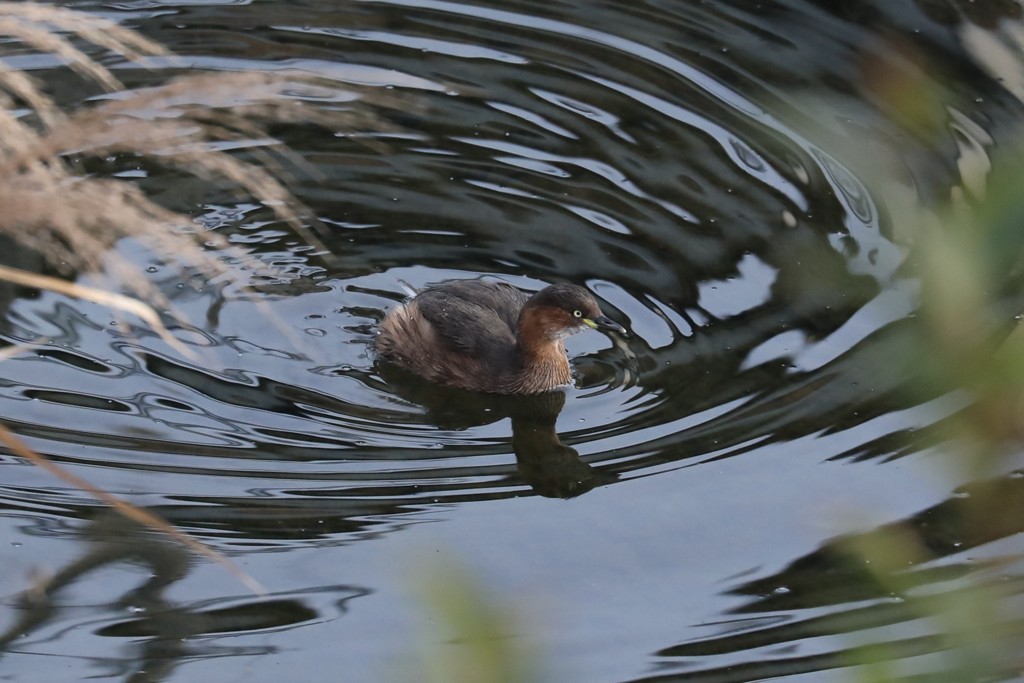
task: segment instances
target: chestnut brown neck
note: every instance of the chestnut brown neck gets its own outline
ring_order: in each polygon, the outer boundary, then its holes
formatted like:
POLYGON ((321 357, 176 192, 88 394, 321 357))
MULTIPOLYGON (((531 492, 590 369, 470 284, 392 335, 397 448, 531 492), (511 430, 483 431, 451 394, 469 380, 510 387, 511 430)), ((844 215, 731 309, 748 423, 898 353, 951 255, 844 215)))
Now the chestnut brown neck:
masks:
POLYGON ((516 348, 518 367, 516 383, 524 393, 534 393, 565 385, 571 381, 571 371, 563 342, 559 333, 561 328, 543 308, 526 306, 522 310, 517 323, 517 339, 516 348))

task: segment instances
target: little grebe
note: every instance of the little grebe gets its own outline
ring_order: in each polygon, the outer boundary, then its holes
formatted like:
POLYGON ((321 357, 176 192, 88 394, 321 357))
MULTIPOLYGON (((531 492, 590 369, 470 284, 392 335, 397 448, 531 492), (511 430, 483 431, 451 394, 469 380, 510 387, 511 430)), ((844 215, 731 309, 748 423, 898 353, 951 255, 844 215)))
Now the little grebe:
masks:
POLYGON ((388 313, 382 322, 373 346, 380 355, 432 381, 468 390, 509 394, 539 393, 571 383, 570 367, 562 339, 587 327, 625 332, 624 328, 603 315, 595 299, 587 290, 572 284, 551 285, 530 296, 508 284, 475 280, 445 282, 423 290, 388 313))

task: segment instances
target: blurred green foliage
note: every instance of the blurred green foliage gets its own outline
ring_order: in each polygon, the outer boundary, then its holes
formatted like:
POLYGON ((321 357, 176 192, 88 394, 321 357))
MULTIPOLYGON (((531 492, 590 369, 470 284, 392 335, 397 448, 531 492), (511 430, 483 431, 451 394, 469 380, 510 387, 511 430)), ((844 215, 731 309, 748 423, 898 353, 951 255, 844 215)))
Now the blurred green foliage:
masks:
POLYGON ((400 680, 421 683, 529 683, 541 680, 538 671, 539 659, 527 630, 520 626, 511 607, 501 605, 477 582, 477 578, 453 562, 436 562, 426 561, 419 568, 418 588, 429 628, 419 634, 420 656, 412 671, 402 672, 400 680))
MULTIPOLYGON (((1012 495, 1024 439, 1024 331, 1020 323, 1024 302, 1024 128, 1018 143, 991 149, 986 160, 960 146, 959 180, 939 203, 917 195, 898 168, 874 168, 861 176, 876 179, 870 190, 887 212, 894 231, 902 235, 907 254, 905 274, 920 282, 920 307, 905 355, 894 356, 889 362, 914 365, 920 382, 906 390, 920 396, 954 392, 969 405, 944 423, 938 463, 952 463, 947 474, 960 504, 945 533, 971 539, 969 548, 1020 537, 1024 529, 1020 497, 1012 495)), ((1024 616, 1015 574, 1024 558, 1023 546, 983 560, 959 553, 955 561, 971 568, 955 582, 924 587, 910 578, 913 569, 950 561, 918 527, 897 523, 857 537, 849 555, 869 569, 894 598, 910 604, 935 643, 926 673, 901 661, 885 641, 858 648, 849 663, 858 667, 859 680, 877 682, 916 679, 955 682, 1001 680, 1024 675, 1024 616)), ((893 125, 942 158, 939 150, 950 141, 954 103, 912 48, 900 46, 912 68, 889 70, 876 67, 864 71, 863 89, 889 115, 893 125)), ((846 156, 863 169, 873 164, 854 149, 846 156)))

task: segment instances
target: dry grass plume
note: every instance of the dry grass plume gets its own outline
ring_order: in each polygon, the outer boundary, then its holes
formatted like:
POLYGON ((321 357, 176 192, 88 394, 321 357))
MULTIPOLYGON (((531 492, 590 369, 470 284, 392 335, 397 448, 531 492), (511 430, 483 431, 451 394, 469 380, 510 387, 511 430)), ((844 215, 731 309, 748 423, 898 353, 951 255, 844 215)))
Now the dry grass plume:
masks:
MULTIPOLYGON (((131 61, 168 54, 161 46, 109 20, 73 10, 34 3, 0 2, 0 31, 32 49, 53 54, 81 76, 102 86, 110 95, 73 111, 62 111, 34 78, 3 64, 0 51, 0 178, 0 231, 33 248, 65 272, 107 265, 126 287, 154 303, 165 303, 133 264, 103 261, 114 241, 127 236, 137 239, 159 252, 211 272, 223 266, 198 245, 194 221, 154 202, 129 180, 81 176, 69 159, 131 153, 219 184, 261 201, 319 251, 324 249, 309 226, 312 221, 286 187, 280 161, 290 153, 266 135, 263 126, 270 121, 301 121, 350 130, 382 127, 366 106, 337 110, 311 104, 312 100, 383 104, 386 98, 347 87, 339 99, 339 85, 297 74, 207 73, 177 78, 156 87, 127 92, 116 76, 73 44, 85 40, 131 61), (242 142, 254 164, 216 148, 226 142, 242 142)), ((203 232, 201 239, 228 248, 216 233, 203 232)))
MULTIPOLYGON (((314 247, 323 248, 308 229, 309 219, 283 183, 280 162, 289 153, 267 136, 262 125, 271 121, 311 121, 338 129, 381 128, 367 108, 338 110, 311 104, 314 100, 329 102, 369 100, 386 105, 384 98, 342 89, 330 82, 293 74, 233 73, 202 74, 173 79, 159 86, 129 92, 109 69, 88 56, 75 44, 90 43, 130 61, 167 55, 165 48, 107 19, 68 9, 33 3, 0 2, 0 34, 14 38, 23 48, 54 55, 83 78, 98 84, 109 94, 75 110, 63 111, 37 80, 5 63, 0 45, 0 178, 0 231, 35 250, 66 273, 103 266, 114 271, 122 285, 156 305, 166 304, 136 265, 107 258, 113 242, 131 236, 173 261, 211 271, 219 270, 223 263, 204 250, 198 240, 218 243, 221 256, 229 247, 219 235, 199 230, 190 218, 159 205, 129 180, 83 176, 72 159, 115 154, 134 154, 237 190, 269 206, 281 221, 286 221, 314 247), (227 142, 237 143, 258 163, 247 162, 217 148, 227 142)), ((262 590, 224 557, 149 513, 94 486, 28 448, 15 434, 0 424, 0 441, 7 449, 99 499, 126 516, 165 533, 221 563, 256 591, 262 590)), ((184 349, 170 336, 155 310, 136 299, 1 265, 0 278, 23 285, 91 299, 141 318, 184 354, 184 349)), ((22 345, 0 352, 0 358, 26 350, 22 345)), ((246 263, 244 254, 234 254, 236 262, 246 263)))

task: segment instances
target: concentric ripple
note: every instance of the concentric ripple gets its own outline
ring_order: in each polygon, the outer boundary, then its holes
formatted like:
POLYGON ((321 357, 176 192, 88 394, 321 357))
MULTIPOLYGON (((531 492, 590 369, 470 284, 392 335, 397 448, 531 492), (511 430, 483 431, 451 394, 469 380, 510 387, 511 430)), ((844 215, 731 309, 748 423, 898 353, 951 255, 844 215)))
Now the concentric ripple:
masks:
MULTIPOLYGON (((274 130, 313 170, 297 181, 297 193, 320 219, 315 229, 328 251, 318 252, 261 206, 122 158, 104 160, 102 174, 123 174, 263 262, 258 272, 232 266, 228 275, 206 283, 127 240, 112 250, 147 272, 181 317, 170 326, 188 356, 137 323, 97 305, 46 293, 3 290, 5 341, 39 344, 0 365, 0 398, 6 423, 40 453, 110 491, 149 506, 201 538, 242 553, 303 552, 402 530, 410 513, 516 498, 576 498, 629 483, 662 482, 685 468, 751 462, 789 448, 813 454, 816 463, 902 457, 909 451, 897 437, 927 430, 965 406, 960 396, 914 403, 904 391, 909 371, 881 363, 904 346, 918 287, 901 269, 905 251, 862 170, 842 161, 850 146, 884 149, 904 174, 908 193, 928 201, 958 182, 963 156, 982 169, 994 134, 1020 115, 1020 105, 994 83, 979 84, 978 108, 947 108, 955 145, 937 151, 906 137, 856 88, 865 50, 887 50, 878 25, 948 48, 948 33, 907 11, 875 7, 872 21, 857 23, 817 2, 729 3, 453 2, 438 0, 365 0, 354 2, 178 3, 141 1, 84 4, 166 41, 182 56, 151 71, 116 66, 130 88, 146 88, 180 69, 302 71, 352 88, 353 100, 318 106, 363 108, 381 124, 370 130, 329 130, 297 123, 274 130), (481 276, 533 291, 560 280, 585 285, 629 336, 579 335, 568 340, 576 385, 543 397, 484 396, 433 386, 375 359, 369 348, 377 321, 404 297, 405 287, 481 276)), ((24 475, 0 489, 0 500, 36 538, 54 537, 97 506, 86 494, 24 475)), ((759 645, 718 636, 690 642, 684 636, 648 649, 667 660, 759 645)), ((317 615, 299 608, 328 601, 283 597, 287 619, 254 619, 255 626, 314 623, 317 615)), ((218 628, 246 610, 225 598, 218 609, 200 605, 218 628)), ((154 627, 141 616, 102 632, 137 635, 154 627)), ((323 589, 342 601, 375 591, 343 585, 323 589)), ((57 64, 26 61, 40 78, 56 78, 57 64)), ((103 273, 80 276, 90 284, 109 282, 103 273)))
MULTIPOLYGON (((913 288, 891 286, 900 252, 883 233, 873 200, 852 171, 747 94, 757 84, 737 71, 726 75, 684 44, 707 41, 716 23, 708 18, 630 15, 630 22, 644 22, 644 42, 588 25, 578 14, 543 16, 455 3, 390 1, 359 4, 356 12, 270 28, 265 36, 289 44, 281 64, 361 86, 400 87, 408 112, 387 112, 392 129, 367 146, 365 136, 296 128, 282 134, 326 178, 302 191, 324 222, 330 254, 313 254, 286 230, 267 229, 264 209, 216 204, 200 220, 265 261, 273 278, 236 272, 236 281, 198 287, 177 281, 176 268, 153 260, 148 269, 193 328, 175 332, 196 354, 186 359, 149 332, 114 323, 103 309, 46 295, 10 303, 11 341, 46 336, 53 341, 3 368, 11 423, 44 453, 62 460, 211 481, 209 497, 237 495, 255 485, 281 499, 303 498, 313 480, 336 498, 371 494, 396 505, 410 495, 407 481, 416 481, 416 497, 516 496, 528 482, 516 471, 515 420, 538 419, 527 401, 461 396, 389 377, 367 350, 374 324, 402 295, 402 285, 486 275, 532 290, 561 279, 585 284, 631 332, 626 339, 581 334, 569 343, 579 380, 559 406, 539 409, 550 443, 570 447, 585 468, 606 474, 603 482, 651 473, 684 461, 736 455, 780 439, 798 438, 834 429, 836 414, 860 409, 851 429, 882 409, 901 377, 868 380, 859 343, 913 307, 913 288), (322 57, 324 47, 350 61, 342 69, 322 57)), ((226 49, 216 56, 184 55, 197 69, 253 68, 226 49)), ((130 244, 124 254, 137 261, 140 251, 130 244)))

